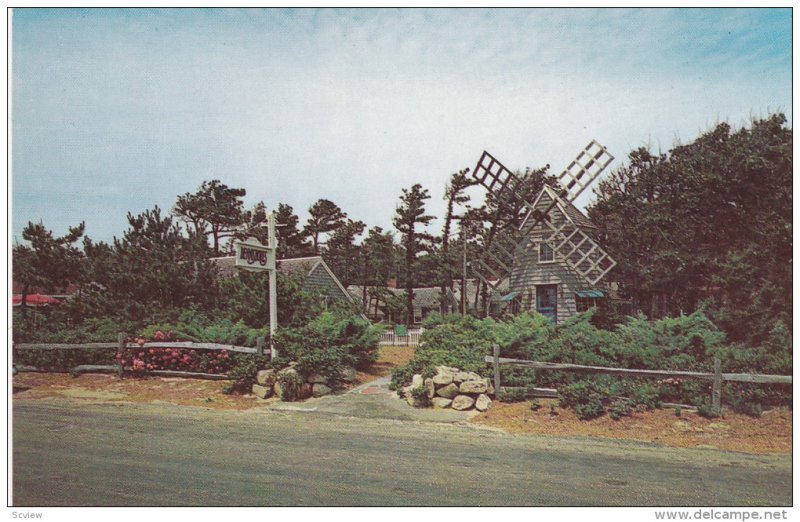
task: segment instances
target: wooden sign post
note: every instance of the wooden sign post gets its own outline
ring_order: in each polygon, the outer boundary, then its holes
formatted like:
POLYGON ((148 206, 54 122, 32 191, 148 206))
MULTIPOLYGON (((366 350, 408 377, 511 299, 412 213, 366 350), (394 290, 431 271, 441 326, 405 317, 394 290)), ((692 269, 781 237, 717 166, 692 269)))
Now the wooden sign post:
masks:
POLYGON ((277 244, 275 215, 272 211, 268 216, 268 244, 264 245, 255 238, 251 237, 244 241, 235 241, 236 253, 235 266, 243 270, 260 272, 267 271, 269 278, 269 313, 270 335, 270 358, 273 359, 277 356, 273 340, 277 324, 277 270, 276 266, 277 244))

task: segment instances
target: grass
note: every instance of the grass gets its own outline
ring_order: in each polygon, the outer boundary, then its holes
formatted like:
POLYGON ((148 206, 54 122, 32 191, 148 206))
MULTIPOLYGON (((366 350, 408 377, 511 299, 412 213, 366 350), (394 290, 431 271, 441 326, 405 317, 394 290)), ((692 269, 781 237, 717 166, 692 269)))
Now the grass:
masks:
POLYGON ((581 436, 636 440, 675 447, 712 447, 717 449, 750 453, 769 453, 790 454, 792 449, 792 411, 786 408, 779 408, 765 412, 760 418, 754 418, 726 411, 721 419, 706 419, 691 411, 683 411, 678 418, 673 409, 659 409, 647 412, 636 412, 630 417, 624 417, 617 421, 611 419, 608 415, 589 421, 579 420, 573 410, 559 408, 556 400, 540 399, 541 408, 535 411, 531 410, 528 402, 514 403, 493 403, 489 411, 471 419, 472 423, 500 428, 512 433, 526 433, 559 436, 581 436), (551 415, 551 405, 555 406, 556 415, 551 415))

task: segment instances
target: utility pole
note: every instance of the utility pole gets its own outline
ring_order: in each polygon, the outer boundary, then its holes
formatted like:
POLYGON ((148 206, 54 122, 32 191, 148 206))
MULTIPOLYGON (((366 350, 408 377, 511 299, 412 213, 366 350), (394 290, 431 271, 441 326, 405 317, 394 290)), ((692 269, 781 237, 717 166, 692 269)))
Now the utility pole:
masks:
POLYGON ((268 216, 268 254, 269 258, 268 263, 269 268, 268 272, 269 276, 269 297, 270 343, 270 360, 275 359, 277 355, 274 345, 274 337, 278 322, 277 315, 277 265, 276 261, 277 253, 277 242, 275 216, 275 212, 270 212, 268 216))
POLYGON ((461 290, 460 294, 461 300, 461 311, 462 317, 467 315, 466 302, 466 292, 467 264, 467 249, 466 234, 462 225, 461 231, 462 241, 462 267, 461 290))

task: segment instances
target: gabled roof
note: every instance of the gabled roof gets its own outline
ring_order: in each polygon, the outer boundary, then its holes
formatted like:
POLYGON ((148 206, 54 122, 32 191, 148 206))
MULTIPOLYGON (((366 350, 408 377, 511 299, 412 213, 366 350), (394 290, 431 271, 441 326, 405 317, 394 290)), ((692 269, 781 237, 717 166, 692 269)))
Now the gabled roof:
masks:
MULTIPOLYGON (((309 257, 282 259, 277 260, 277 267, 279 272, 291 276, 309 277, 318 268, 323 270, 328 273, 331 279, 341 291, 343 297, 352 301, 352 296, 344 287, 321 256, 313 256, 309 257)), ((232 277, 237 274, 237 269, 235 265, 236 256, 222 256, 208 259, 217 266, 221 277, 232 277)))
MULTIPOLYGON (((539 201, 546 191, 551 199, 557 201, 557 208, 574 224, 579 227, 597 229, 596 225, 581 211, 571 203, 566 201, 558 196, 556 192, 552 187, 545 185, 543 189, 539 194, 533 204, 535 208, 539 201)), ((524 228, 529 216, 528 215, 520 228, 524 228)))

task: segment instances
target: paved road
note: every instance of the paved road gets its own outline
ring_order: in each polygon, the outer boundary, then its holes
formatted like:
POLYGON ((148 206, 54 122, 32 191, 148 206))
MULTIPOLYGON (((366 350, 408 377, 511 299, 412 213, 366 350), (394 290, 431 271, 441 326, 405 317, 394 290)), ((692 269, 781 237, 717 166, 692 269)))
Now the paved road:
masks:
POLYGON ((334 414, 272 411, 226 412, 166 405, 84 404, 62 400, 15 401, 13 416, 13 502, 15 506, 82 505, 526 505, 791 505, 791 463, 789 457, 752 456, 708 450, 677 450, 639 444, 511 435, 450 424, 346 417, 334 414))

